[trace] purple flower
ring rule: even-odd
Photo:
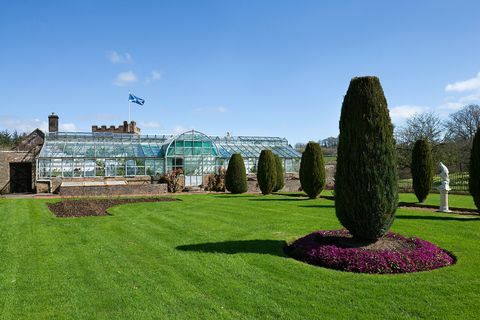
[[[453,264],[457,261],[451,254],[429,242],[418,238],[406,238],[398,234],[390,232],[383,237],[391,243],[399,244],[393,249],[388,247],[372,249],[366,246],[356,245],[350,246],[345,244],[352,240],[348,230],[342,230],[328,230],[316,231],[301,238],[286,247],[286,252],[294,258],[311,264],[339,270],[363,273],[378,273],[382,274],[415,272],[431,270]]]

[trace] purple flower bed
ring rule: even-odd
[[[361,273],[381,274],[406,273],[431,270],[454,264],[456,260],[454,256],[433,244],[418,238],[406,238],[398,234],[390,232],[385,235],[382,242],[387,245],[362,245],[355,242],[347,230],[324,230],[314,232],[293,242],[285,247],[286,253],[296,259],[310,264],[338,270]]]

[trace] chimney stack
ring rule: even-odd
[[[51,132],[58,132],[59,126],[59,116],[54,113],[52,113],[52,114],[48,116],[48,123],[49,123],[48,127],[48,131]]]

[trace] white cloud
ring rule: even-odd
[[[429,111],[436,111],[442,118],[446,117],[450,114],[459,110],[465,106],[471,104],[480,104],[480,71],[476,77],[462,81],[458,81],[445,86],[445,91],[450,93],[446,97],[445,95],[443,103],[431,108],[423,106],[411,105],[402,105],[394,107],[390,109],[390,115],[393,122],[401,123],[416,113],[421,113]]]
[[[60,123],[59,126],[59,131],[70,132],[78,131],[77,130],[77,128],[75,124],[71,123]]]
[[[153,121],[149,121],[145,122],[141,122],[139,123],[139,127],[143,129],[146,128],[157,128],[155,129],[161,128],[161,126],[159,122]]]
[[[127,72],[122,72],[117,75],[117,76],[113,81],[113,85],[114,85],[122,87],[127,85],[132,84],[138,81],[138,77],[136,75],[133,71],[125,71]]]
[[[479,72],[476,77],[467,80],[461,81],[456,82],[452,84],[447,84],[446,88],[445,86],[445,91],[450,92],[454,91],[455,92],[460,92],[476,90],[480,90],[480,72]]]
[[[121,54],[116,51],[113,51],[108,54],[108,59],[109,59],[111,63],[115,64],[128,63],[132,62],[132,58],[131,54],[127,53]]]
[[[461,102],[457,101],[449,101],[451,102],[447,102],[441,105],[436,108],[440,115],[447,115],[450,113],[457,111],[463,107],[465,105]]]
[[[161,73],[157,71],[153,70],[150,74],[145,80],[145,84],[146,82],[147,84],[161,79],[162,77]]]
[[[429,108],[424,106],[408,105],[401,105],[391,108],[390,109],[390,115],[392,119],[392,123],[393,122],[399,123],[404,121],[414,115],[418,113],[422,113],[427,111]]]
[[[221,113],[224,113],[228,111],[228,110],[227,108],[223,106],[219,106],[218,108],[217,106],[217,111]]]
[[[445,92],[451,92],[451,96],[446,97],[446,102],[440,106],[438,108],[440,112],[454,112],[469,104],[476,104],[480,103],[480,71],[476,77],[462,81],[459,81],[451,84],[447,84],[445,88]]]
[[[48,125],[47,121],[42,121],[38,119],[22,119],[11,117],[3,116],[5,117],[0,117],[0,126],[10,131],[16,130],[20,133],[26,132],[24,133],[29,133],[34,130],[38,128],[44,131],[48,130]]]

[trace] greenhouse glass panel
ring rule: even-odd
[[[69,159],[63,159],[62,168],[62,176],[65,177],[72,177],[73,175],[73,160]]]
[[[50,170],[51,160],[49,159],[40,159],[38,162],[38,169],[39,177],[42,178],[50,177]]]
[[[62,159],[52,159],[51,164],[51,177],[57,177],[61,176],[62,164]]]
[[[95,176],[95,160],[86,159],[85,162],[84,176],[87,177],[91,177]]]
[[[84,175],[84,159],[74,159],[73,162],[74,167],[73,170],[73,176],[76,177],[83,177]]]
[[[105,176],[105,159],[96,159],[95,175],[98,176]]]
[[[105,176],[107,176],[111,177],[115,176],[116,172],[116,162],[115,160],[107,159],[105,162]]]

